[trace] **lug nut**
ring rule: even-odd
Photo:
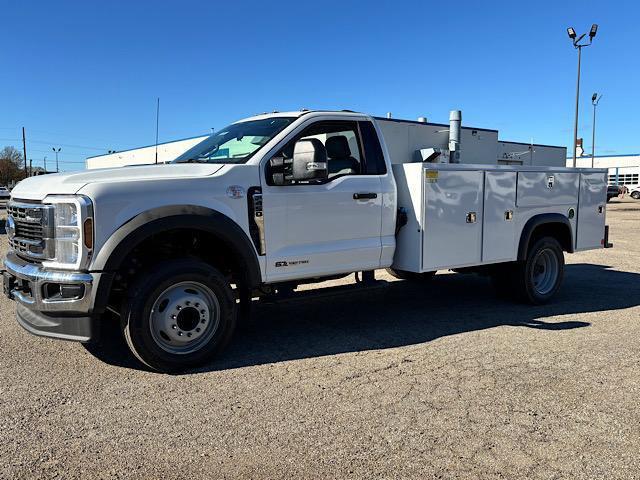
[[[178,336],[182,336],[183,334],[180,330],[178,333]]]
[[[177,329],[177,325],[173,324],[172,327],[172,329]]]
[[[187,306],[190,305],[190,301],[187,301],[185,302]]]
[[[187,336],[190,337],[193,335],[191,333],[187,333]]]
[[[198,334],[201,330],[200,328],[199,328],[197,328],[195,329]]]

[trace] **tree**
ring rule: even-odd
[[[0,152],[0,186],[6,186],[23,179],[24,177],[24,163],[22,154],[13,146],[5,146]]]

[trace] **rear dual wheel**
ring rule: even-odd
[[[176,372],[199,366],[209,361],[224,349],[232,337],[237,321],[237,311],[235,297],[227,280],[218,270],[203,262],[189,259],[162,262],[138,277],[131,289],[123,307],[121,325],[126,342],[132,352],[139,360],[152,369],[167,372]]]

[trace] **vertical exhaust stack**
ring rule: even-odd
[[[450,122],[449,137],[449,141],[450,163],[460,163],[461,137],[461,118],[462,114],[460,110],[451,110],[449,118]]]

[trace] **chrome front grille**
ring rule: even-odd
[[[18,255],[26,259],[40,261],[54,258],[54,225],[53,206],[36,203],[27,203],[12,201],[7,205],[7,214],[12,220],[8,233],[10,246]]]

